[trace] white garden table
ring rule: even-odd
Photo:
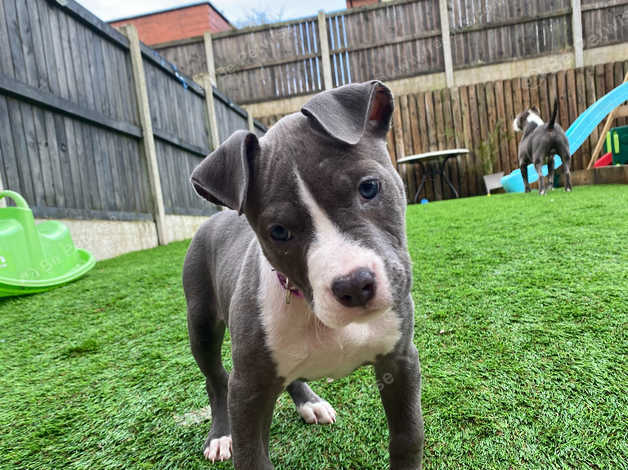
[[[402,158],[397,161],[398,164],[412,164],[416,163],[420,165],[422,174],[421,181],[414,197],[414,202],[416,203],[419,195],[428,177],[433,180],[437,176],[441,175],[454,193],[457,199],[460,196],[450,179],[446,170],[446,163],[451,158],[469,154],[469,150],[465,148],[436,151],[414,155]],[[432,161],[437,161],[439,165],[435,168],[431,167],[427,172],[424,164]]]

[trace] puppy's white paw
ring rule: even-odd
[[[209,445],[205,448],[203,453],[205,458],[209,460],[213,463],[217,461],[222,461],[229,460],[232,455],[232,439],[230,435],[228,436],[223,436],[219,438],[211,440]]]
[[[327,401],[322,400],[317,402],[307,402],[297,408],[299,413],[306,423],[311,424],[331,424],[336,422],[336,413],[332,406]]]

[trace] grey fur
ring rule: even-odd
[[[393,107],[391,92],[378,81],[343,87],[317,95],[299,112],[283,118],[258,141],[254,135],[243,131],[236,133],[200,164],[193,174],[193,184],[201,196],[234,209],[217,214],[204,223],[192,241],[184,265],[183,282],[188,308],[188,326],[192,352],[205,377],[212,413],[212,427],[204,446],[214,438],[231,434],[233,441],[233,462],[236,470],[267,470],[273,468],[268,453],[268,437],[274,404],[284,385],[266,342],[258,295],[261,252],[273,267],[285,274],[301,291],[309,305],[313,300],[313,291],[308,279],[307,250],[314,237],[312,219],[300,200],[294,171],[298,173],[316,201],[343,234],[378,253],[385,262],[385,270],[393,289],[393,309],[400,317],[401,337],[391,354],[376,357],[374,365],[390,430],[390,470],[415,470],[420,468],[423,446],[423,425],[420,402],[420,372],[417,352],[412,340],[414,317],[411,295],[411,266],[405,232],[405,193],[402,181],[392,165],[385,142]],[[303,381],[295,380],[287,388],[296,405],[321,400]],[[220,350],[225,328],[229,327],[232,343],[233,370],[228,375],[222,366]],[[368,203],[358,195],[358,185],[366,178],[377,178],[381,185],[380,194]],[[270,237],[269,226],[280,223],[291,229],[294,240],[279,243]]]

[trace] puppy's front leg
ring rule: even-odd
[[[417,351],[410,338],[407,345],[401,351],[392,353],[377,360],[375,364],[377,383],[388,421],[389,435],[390,470],[421,470],[424,438],[424,429],[421,409],[420,370]]]
[[[269,434],[273,411],[277,397],[283,389],[282,383],[278,380],[271,382],[267,380],[256,380],[257,377],[243,376],[234,369],[229,377],[229,389],[228,398],[233,450],[233,462],[235,470],[274,470],[269,458],[268,449]]]

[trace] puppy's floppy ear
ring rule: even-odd
[[[302,109],[302,113],[315,121],[331,137],[346,144],[355,145],[367,131],[379,137],[384,138],[390,127],[390,122],[394,106],[392,94],[389,88],[378,81],[373,81],[348,85],[318,94],[311,99]]]
[[[535,114],[540,115],[540,111],[538,107],[535,105],[530,108]]]
[[[234,133],[212,153],[205,158],[192,172],[191,181],[197,193],[202,197],[213,203],[221,205],[236,210],[241,214],[245,206],[251,173],[252,160],[258,156],[260,149],[257,137],[253,134],[242,129]]]

